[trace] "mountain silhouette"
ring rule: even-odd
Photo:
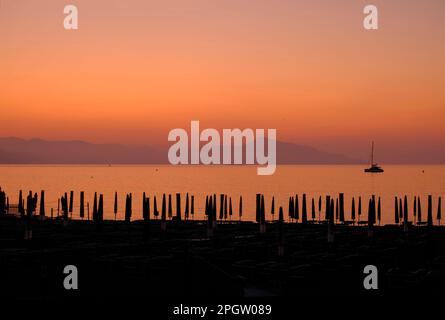
[[[135,146],[120,144],[99,144],[82,141],[51,141],[39,139],[24,139],[13,137],[8,137],[4,138],[0,138],[0,163],[3,164],[164,164],[168,163],[167,155],[168,147],[156,147],[144,145]],[[280,164],[348,164],[360,162],[343,155],[324,152],[308,146],[303,146],[290,143],[277,141],[277,162]]]

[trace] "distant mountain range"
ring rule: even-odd
[[[80,141],[50,141],[39,139],[24,139],[12,137],[0,138],[0,163],[3,164],[161,164],[168,163],[167,155],[168,147],[163,148],[144,145],[134,146],[119,144],[97,144]],[[280,164],[344,164],[361,163],[359,161],[340,154],[329,153],[318,150],[312,147],[277,141],[277,162]]]

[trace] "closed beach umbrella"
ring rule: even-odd
[[[422,222],[422,218],[421,205],[420,197],[418,195],[417,200],[418,200],[417,205],[418,223],[421,223]]]
[[[193,219],[193,217],[195,212],[194,211],[194,195],[192,195],[191,198],[191,212],[190,212],[192,216]]]
[[[176,217],[178,221],[181,221],[182,220],[181,213],[181,195],[180,193],[176,193],[176,205],[177,217]]]
[[[224,200],[224,219],[227,220],[228,216],[228,202],[227,195],[225,195]]]
[[[315,203],[315,199],[313,197],[311,202],[312,206],[311,204],[312,211],[311,209],[311,215],[312,221],[315,221],[316,217]]]
[[[167,210],[166,205],[167,207],[166,202],[166,195],[164,192],[162,200],[161,217],[162,222],[163,221],[166,221]]]
[[[284,220],[283,209],[280,205],[279,210],[278,224],[279,238],[279,245],[278,243],[279,249],[278,248],[279,254],[278,252],[279,256],[283,256],[284,252],[284,247],[283,249],[284,243],[284,237],[283,228]]]
[[[223,220],[224,216],[224,201],[225,197],[224,194],[220,194],[220,207],[219,220]],[[258,212],[259,208],[257,205],[257,220],[258,218]],[[257,196],[258,198],[258,195]]]
[[[261,207],[261,194],[256,194],[256,222],[260,223]]]
[[[70,195],[69,210],[69,211],[72,216],[73,208],[73,203],[74,191],[70,191]]]
[[[344,194],[342,193],[340,193],[339,198],[339,214],[340,220],[341,222],[345,222],[344,211]]]
[[[239,216],[240,220],[241,220],[243,209],[242,195],[241,197],[240,195],[239,206]]]
[[[414,196],[413,212],[413,216],[416,217],[417,211],[417,198],[418,197]]]
[[[379,223],[380,226],[381,218],[381,199],[379,196],[378,200],[377,213],[377,215]]]
[[[358,209],[358,219],[360,222],[360,217],[362,212],[361,197],[362,196],[359,196]]]
[[[217,204],[216,198],[217,198],[216,194],[213,194],[213,206],[212,210],[213,218],[213,224],[217,223],[216,222],[217,214],[217,206],[216,202]]]
[[[302,203],[302,222],[304,225],[307,221],[307,209],[306,198],[306,194],[303,194]]]
[[[264,223],[266,222],[265,217],[265,200],[264,195],[262,195],[261,204],[261,222]]]
[[[205,215],[208,215],[209,213],[209,197],[207,194],[205,204]]]
[[[98,211],[99,221],[101,222],[103,221],[104,209],[104,205],[103,194],[100,194],[99,201],[99,213]]]
[[[374,222],[373,211],[373,200],[371,199],[369,199],[368,210],[368,237],[372,237],[373,235],[373,226]]]
[[[160,215],[158,213],[157,205],[157,201],[156,196],[154,196],[153,205],[153,210],[154,216],[158,217],[156,216]]]
[[[144,221],[147,217],[146,206],[146,194],[147,193],[143,192],[142,203],[142,213],[144,214],[142,214]]]
[[[438,206],[437,215],[437,219],[439,222],[440,225],[441,217],[441,197],[439,197],[438,200]]]
[[[209,197],[208,208],[208,217],[207,215],[208,221],[208,226],[207,224],[208,229],[214,228],[213,227],[213,208],[213,201],[212,196]]]
[[[97,192],[94,193],[93,208],[93,221],[96,221],[97,217]],[[62,207],[63,209],[63,204]]]
[[[338,220],[339,220],[339,200],[340,199],[336,198],[335,207],[335,219]]]
[[[403,217],[403,209],[402,200],[403,199],[399,198],[399,218],[402,219]]]
[[[399,224],[399,214],[398,210],[399,212],[398,199],[396,195],[395,200],[395,211],[394,216],[396,225],[397,224]]]
[[[352,200],[351,209],[351,219],[354,223],[356,218],[355,205],[355,200],[353,196]]]
[[[40,209],[39,211],[41,217],[45,216],[45,203],[44,194],[44,190],[41,190],[40,205]]]
[[[84,191],[81,191],[80,194],[80,208],[79,215],[82,220],[84,217]]]
[[[405,194],[404,201],[404,220],[407,224],[408,220],[408,202],[407,197]]]
[[[275,205],[274,196],[272,199],[271,211],[271,215],[273,216],[275,212]]]
[[[299,216],[299,198],[297,194],[295,197],[295,207],[294,216],[297,221],[298,221],[300,217]]]
[[[430,194],[428,197],[428,208],[427,225],[430,227],[434,226],[433,225],[433,221],[432,206],[432,197]]]
[[[161,227],[161,231],[165,232],[166,230],[167,209],[167,200],[166,195],[164,192],[162,200],[161,217],[161,224],[160,222]]]
[[[229,214],[231,220],[231,218],[233,213],[232,202],[231,198],[230,196],[229,203]]]
[[[188,220],[189,214],[189,195],[190,194],[186,193],[186,197],[185,212],[185,219]]]
[[[295,215],[294,214],[295,207],[294,206],[294,198],[292,197],[290,197],[289,202],[289,217],[292,219],[294,219]]]
[[[23,218],[24,215],[23,200],[22,190],[20,190],[19,193],[18,210],[20,214]]]
[[[118,209],[118,205],[117,192],[115,192],[114,203],[114,209],[115,221],[116,219]]]
[[[169,193],[168,209],[168,217],[171,218],[172,218],[172,195],[170,194]]]
[[[325,207],[326,205],[325,212],[325,219],[327,222],[330,218],[330,207],[331,203],[330,196],[328,195],[326,196],[326,200]]]

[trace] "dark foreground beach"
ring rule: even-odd
[[[445,293],[445,227],[411,226],[405,233],[402,226],[375,226],[373,236],[369,238],[366,226],[335,225],[335,242],[327,243],[327,224],[305,224],[285,223],[283,227],[284,241],[284,255],[279,255],[279,223],[267,223],[265,233],[260,233],[258,224],[250,222],[234,222],[218,223],[211,238],[207,234],[207,221],[167,221],[166,232],[161,232],[160,220],[145,222],[104,221],[100,231],[91,221],[71,220],[66,226],[60,219],[33,221],[33,239],[23,240],[24,221],[13,217],[2,217],[0,221],[0,297],[10,299],[56,300],[68,297],[112,299],[149,296],[154,297],[213,297],[217,296],[248,297],[332,295],[406,294],[425,295]],[[64,290],[63,281],[66,276],[63,271],[68,264],[78,268],[79,290]],[[372,264],[378,268],[378,290],[364,290],[364,267]]]

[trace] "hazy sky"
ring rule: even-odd
[[[124,1],[0,0],[0,105],[1,115],[0,136],[36,137],[48,139],[80,139],[95,142],[166,144],[169,129],[189,126],[191,120],[200,120],[202,127],[225,128],[277,128],[278,139],[361,156],[367,153],[370,140],[375,139],[382,156],[416,150],[434,156],[445,153],[445,0],[324,0],[284,0],[166,1],[128,0]],[[371,3],[378,6],[380,27],[378,31],[363,30],[363,6]],[[79,31],[68,31],[63,28],[63,6],[72,3],[79,8]]]

